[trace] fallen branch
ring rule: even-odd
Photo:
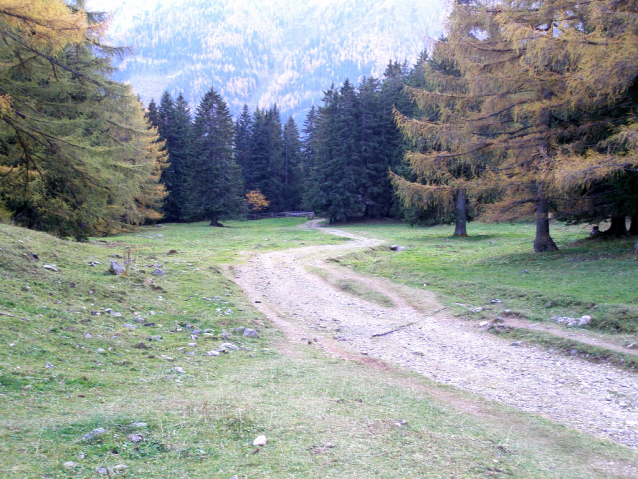
[[[0,311],[0,316],[6,316],[19,319],[26,321],[30,321],[29,319],[16,316],[12,314]]]
[[[445,310],[447,308],[442,308],[438,310],[437,310],[418,320],[405,324],[394,329],[383,333],[380,333],[372,335],[372,338],[385,336],[392,333],[415,324],[426,319],[435,315]]]

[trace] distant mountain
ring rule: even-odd
[[[113,0],[120,7],[110,33],[114,43],[135,46],[135,53],[120,64],[116,79],[130,82],[146,104],[152,97],[158,100],[165,89],[175,95],[181,91],[193,107],[212,85],[223,96],[236,115],[245,102],[252,108],[277,104],[284,117],[293,114],[298,117],[314,103],[318,103],[331,83],[339,84],[349,77],[356,85],[363,76],[381,76],[390,60],[408,61],[411,65],[420,52],[441,35],[444,16],[444,2],[437,0],[255,0],[160,0],[147,7],[136,0]]]

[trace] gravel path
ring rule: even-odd
[[[441,312],[429,317],[427,313],[441,308],[432,294],[396,285],[382,279],[361,276],[342,267],[330,267],[323,260],[342,254],[379,245],[381,241],[349,234],[342,231],[321,228],[326,232],[354,239],[346,244],[292,249],[253,256],[247,264],[235,267],[236,281],[256,304],[282,327],[291,340],[306,341],[315,337],[332,338],[354,353],[414,370],[432,379],[459,387],[523,410],[542,414],[562,424],[638,449],[638,376],[607,364],[594,364],[575,357],[568,357],[523,344],[517,345],[483,331],[473,322],[463,321]],[[352,296],[331,286],[318,276],[307,271],[306,265],[323,268],[338,278],[360,281],[367,288],[381,292],[392,299],[396,306],[389,308]],[[410,326],[380,337],[373,336],[413,322]]]

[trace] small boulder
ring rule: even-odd
[[[238,350],[238,347],[235,345],[231,343],[223,343],[220,347],[220,349],[233,351]]]
[[[179,374],[185,374],[185,370],[181,367],[176,367],[172,369]]]
[[[243,334],[247,327],[241,326],[234,329],[233,332],[237,334]]]
[[[206,353],[207,356],[220,356],[220,353],[218,351],[212,350]]]
[[[66,469],[71,469],[79,465],[78,464],[78,463],[72,461],[68,461],[63,464],[63,467]]]
[[[396,245],[392,245],[388,248],[393,251],[398,252],[405,250],[407,248],[404,246]]]
[[[124,267],[118,261],[114,260],[110,260],[110,266],[108,272],[112,275],[121,275],[126,271]]]
[[[59,269],[57,269],[57,265],[53,264],[46,264],[42,266],[43,268],[44,269],[55,272],[59,272]]]
[[[247,328],[245,328],[243,332],[243,337],[258,338],[259,338],[259,335],[257,331],[253,329]]]
[[[264,446],[267,444],[267,440],[266,436],[262,435],[259,435],[253,442],[253,446],[258,447]]]
[[[144,441],[144,437],[139,433],[134,433],[136,434],[131,434],[127,436],[127,438],[130,442],[135,443],[143,442]]]
[[[158,268],[156,268],[153,272],[152,274],[154,275],[163,276],[165,275],[165,272],[162,270]]]
[[[581,317],[578,322],[578,326],[581,327],[586,325],[590,323],[592,318],[590,316],[586,315],[585,315]]]
[[[84,435],[82,438],[83,441],[89,441],[99,437],[105,434],[106,434],[106,430],[103,428],[97,428]]]

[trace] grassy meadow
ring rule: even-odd
[[[291,345],[256,311],[224,273],[224,267],[242,261],[251,252],[346,241],[317,231],[297,228],[303,220],[288,219],[253,222],[229,222],[226,228],[211,228],[203,223],[142,228],[136,232],[81,244],[0,223],[0,478],[84,478],[107,477],[164,478],[507,478],[590,478],[637,477],[638,455],[631,450],[566,429],[536,416],[508,409],[408,372],[378,370],[329,357],[312,345]],[[540,316],[534,305],[549,301],[581,301],[555,307],[558,312],[635,307],[629,283],[635,284],[637,263],[616,243],[589,248],[573,246],[541,258],[530,253],[530,232],[527,226],[470,226],[472,238],[450,239],[446,228],[414,229],[400,225],[360,225],[351,229],[412,247],[396,255],[380,249],[338,259],[373,274],[381,274],[411,284],[426,282],[447,297],[478,306],[496,296]],[[616,275],[607,295],[590,285],[591,268],[603,266]],[[110,259],[124,260],[132,259],[126,276],[110,276],[107,271]],[[573,243],[583,232],[567,228],[556,235],[560,246]],[[259,330],[260,338],[246,338],[231,331],[239,326]],[[228,341],[239,348],[217,356],[205,355]],[[552,279],[567,285],[559,294],[545,283]],[[580,273],[592,297],[573,283]],[[253,439],[264,434],[269,442],[263,447],[253,446]],[[483,287],[477,282],[488,271],[495,271]],[[96,428],[104,428],[103,435],[82,438]],[[58,272],[42,268],[53,264]],[[165,275],[151,274],[159,268]]]
[[[616,333],[638,334],[638,257],[632,251],[636,239],[623,241],[605,241],[589,240],[589,227],[567,226],[557,223],[552,225],[552,234],[560,251],[540,254],[533,253],[534,224],[493,224],[471,223],[467,226],[470,237],[452,237],[453,227],[412,228],[399,222],[347,226],[348,230],[372,237],[384,238],[388,243],[408,246],[407,250],[395,254],[386,247],[337,258],[339,262],[370,274],[375,274],[408,284],[418,289],[427,288],[438,292],[450,306],[457,306],[456,311],[467,316],[480,318],[509,308],[534,321],[549,321],[553,315],[575,317],[589,315],[593,318],[589,328]],[[484,309],[479,313],[468,312],[478,306]],[[504,303],[492,303],[496,298]]]

